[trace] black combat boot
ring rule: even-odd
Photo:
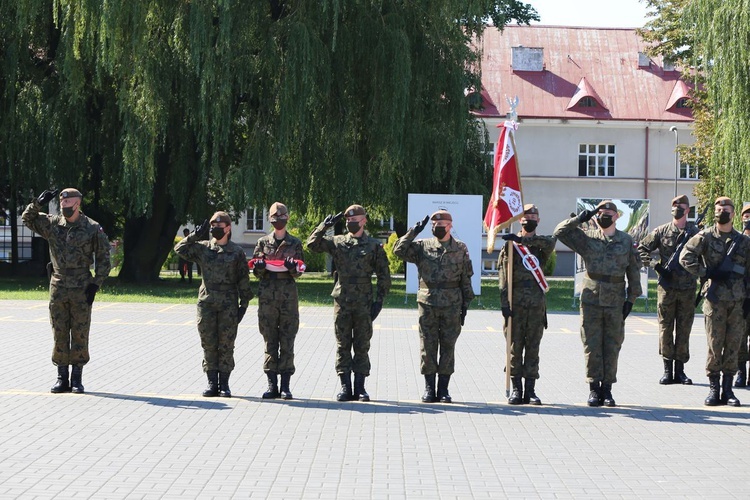
[[[341,391],[337,395],[337,401],[343,402],[347,401],[351,401],[353,398],[351,375],[350,371],[345,373],[340,374],[341,386]]]
[[[424,374],[425,382],[425,390],[422,396],[421,401],[425,403],[431,403],[438,402],[438,399],[436,395],[435,382],[436,374]]]
[[[723,373],[722,388],[721,403],[730,406],[738,407],[742,405],[741,404],[737,397],[733,394],[732,385],[732,375],[727,373]]]
[[[207,388],[203,391],[202,396],[205,397],[217,397],[219,394],[219,381],[218,383],[219,372],[216,370],[209,370],[206,372],[208,383]]]
[[[673,361],[668,359],[663,359],[664,369],[664,373],[660,380],[659,379],[659,384],[666,385],[672,384],[674,382],[673,373]]]
[[[513,405],[519,405],[523,403],[523,395],[522,380],[520,376],[516,376],[511,378],[512,390],[510,395],[508,399],[508,404]]]
[[[369,394],[365,391],[365,381],[366,375],[359,373],[354,373],[354,395],[353,399],[357,399],[363,402],[369,402],[370,400]]]
[[[290,383],[291,373],[281,373],[281,379],[280,394],[281,398],[285,400],[290,400],[294,398],[290,390],[289,385]]]
[[[57,366],[58,374],[57,380],[54,386],[50,390],[51,393],[62,393],[71,392],[71,388],[69,382],[69,367],[66,365],[62,366]]]
[[[446,403],[452,403],[452,399],[449,393],[448,388],[450,380],[451,375],[447,375],[439,374],[438,376],[437,393],[437,397],[439,402]]]
[[[738,369],[734,383],[734,387],[747,387],[746,370],[746,363],[741,361],[738,365]]]
[[[709,380],[709,393],[707,397],[704,402],[704,406],[717,406],[721,403],[720,400],[720,374],[711,374],[708,376]]]
[[[219,372],[219,396],[224,397],[231,398],[231,391],[229,387],[229,380],[230,372]]]
[[[535,379],[526,378],[523,399],[523,403],[526,404],[537,405],[541,405],[542,403],[539,397],[535,393]]]
[[[612,395],[612,384],[608,383],[602,382],[600,396],[601,404],[608,407],[615,407],[616,403]]]
[[[597,407],[601,405],[600,396],[601,387],[600,389],[600,383],[595,381],[596,382],[590,382],[590,392],[589,397],[587,401],[588,406]]]
[[[680,383],[684,385],[692,385],[692,381],[684,372],[684,363],[680,361],[675,360],[674,365],[674,383]]]
[[[267,390],[263,393],[262,398],[265,399],[274,399],[280,396],[278,388],[278,380],[277,373],[272,371],[266,372],[268,381],[268,385]]]
[[[71,372],[71,391],[74,393],[80,394],[84,393],[84,387],[82,383],[82,365],[73,365]]]

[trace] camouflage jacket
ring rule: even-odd
[[[688,239],[699,231],[693,223],[687,223],[684,230],[679,229],[672,221],[657,227],[641,240],[638,250],[644,267],[654,267],[658,262],[665,266],[673,254],[681,236],[687,232]],[[696,289],[696,278],[679,265],[679,255],[675,257],[676,262],[671,276],[670,287],[677,290]],[[652,254],[658,251],[660,260],[652,259]]]
[[[382,302],[391,287],[391,280],[387,257],[381,243],[366,234],[357,239],[349,234],[330,237],[325,236],[326,228],[322,223],[313,232],[307,240],[308,248],[315,252],[328,252],[332,257],[337,274],[337,278],[331,296],[340,301],[349,302],[372,302],[372,288],[371,277],[374,272],[377,279],[377,288],[375,301]]]
[[[27,227],[48,241],[53,269],[50,284],[68,288],[83,288],[92,283],[100,287],[108,275],[111,269],[109,240],[103,229],[97,222],[81,213],[79,218],[73,223],[68,222],[63,215],[50,215],[40,212],[40,207],[35,201],[28,205],[22,215],[22,220]],[[92,279],[90,267],[95,263],[95,275]]]
[[[531,272],[524,267],[521,257],[511,244],[507,244],[502,247],[498,260],[498,277],[501,296],[501,306],[506,307],[510,306],[508,299],[508,278],[507,274],[508,260],[507,254],[510,250],[514,254],[513,267],[513,304],[534,305],[545,305],[545,295]],[[534,235],[523,237],[521,244],[527,247],[531,254],[537,257],[541,270],[545,266],[555,247],[556,238],[551,236]]]
[[[584,231],[580,228],[577,218],[570,218],[558,224],[553,235],[583,258],[586,268],[581,295],[581,301],[590,304],[609,307],[620,307],[625,300],[633,303],[642,292],[640,281],[641,262],[631,236],[624,232],[617,230],[612,237],[606,237],[598,227]],[[627,277],[627,291],[624,283],[623,276]]]
[[[733,301],[742,300],[746,297],[746,279],[750,279],[750,239],[732,228],[731,233],[721,233],[715,225],[701,231],[690,239],[684,247],[680,256],[680,264],[689,272],[695,276],[705,278],[707,269],[714,269],[720,266],[723,262],[733,238],[737,239],[737,247],[731,256],[731,262],[736,266],[729,280],[717,282],[714,290],[719,300]],[[712,279],[707,279],[703,284],[701,292],[705,294],[711,285]]]
[[[474,297],[471,281],[473,270],[467,247],[464,243],[451,237],[445,248],[436,237],[414,241],[415,235],[412,227],[405,235],[398,240],[394,248],[394,254],[406,261],[416,264],[420,283],[417,302],[437,307],[462,306],[467,308]]]
[[[273,232],[260,238],[255,247],[253,254],[253,258],[260,258],[270,260],[283,260],[289,257],[299,260],[303,260],[303,249],[301,240],[293,236],[287,232],[283,240],[279,243],[275,238]],[[254,275],[259,278],[262,282],[269,281],[269,274],[277,274],[265,269],[253,269]],[[288,273],[295,279],[301,274],[295,269]]]
[[[199,291],[199,302],[217,303],[224,302],[228,305],[239,297],[239,305],[246,307],[253,296],[250,286],[249,275],[246,255],[242,247],[230,241],[225,245],[218,245],[213,237],[208,241],[194,241],[195,234],[192,233],[177,243],[174,249],[177,254],[186,260],[199,263],[202,271],[202,281]]]

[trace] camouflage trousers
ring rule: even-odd
[[[705,317],[705,327],[708,349],[706,365],[706,375],[718,374],[722,372],[730,376],[736,372],[738,364],[738,353],[742,336],[745,331],[745,323],[742,310],[742,300],[736,301],[720,301],[715,304],[706,299],[703,303],[703,310]]]
[[[371,304],[367,302],[345,302],[334,299],[334,323],[337,346],[335,365],[336,372],[340,375],[349,372],[359,373],[369,376],[371,367],[369,356],[370,342],[373,334],[372,321],[370,317]]]
[[[212,370],[229,373],[233,370],[235,365],[233,356],[238,327],[237,319],[238,307],[229,307],[221,303],[199,302],[197,308],[197,326],[204,354],[204,358],[202,364],[204,372]]]
[[[85,293],[83,288],[69,288],[50,285],[50,300],[49,305],[50,317],[54,338],[54,345],[52,355],[52,363],[57,366],[78,365],[85,365],[89,360],[89,337],[92,307],[86,301]]]
[[[581,302],[581,337],[584,349],[586,379],[588,383],[594,382],[615,383],[617,371],[619,354],[624,338],[624,323],[621,303],[614,307],[607,307]]]
[[[694,318],[696,289],[678,290],[666,290],[659,285],[657,292],[657,314],[659,326],[659,353],[665,359],[687,363],[690,357],[689,348],[689,340]]]
[[[460,306],[439,307],[418,303],[421,364],[421,374],[431,374],[450,375],[454,373],[455,358],[455,345],[461,332],[460,315],[461,311]]]
[[[746,362],[750,361],[750,316],[746,321],[746,326],[743,334],[741,338],[738,354],[738,364],[746,363]]]
[[[529,379],[539,379],[539,351],[545,325],[545,309],[544,304],[519,304],[514,301],[513,314],[511,321],[512,329],[510,349],[510,377],[523,377]],[[506,325],[503,331],[507,339],[508,329]]]
[[[294,345],[299,326],[299,316],[298,297],[296,283],[291,279],[270,281],[262,284],[259,290],[258,324],[265,343],[264,372],[268,372],[295,374],[294,358]]]

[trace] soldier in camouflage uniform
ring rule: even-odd
[[[748,375],[747,364],[750,360],[750,320],[746,319],[745,330],[740,342],[738,354],[738,368],[734,384],[735,387],[745,387],[750,385],[750,380],[748,380]],[[743,205],[742,213],[743,233],[744,236],[750,236],[750,202]],[[746,283],[746,287],[750,285],[750,283]]]
[[[470,303],[474,297],[471,282],[473,268],[466,245],[451,236],[452,215],[444,210],[439,210],[410,228],[405,235],[398,240],[394,248],[394,253],[405,261],[416,264],[419,277],[418,305],[421,360],[421,372],[425,378],[425,391],[422,397],[422,402],[453,402],[448,389],[450,378],[454,371],[455,347]],[[425,227],[430,218],[432,222],[433,239],[413,240]],[[435,389],[435,378],[438,374],[437,393]]]
[[[259,329],[265,341],[265,350],[264,371],[268,379],[268,390],[261,396],[265,399],[279,398],[289,399],[293,397],[289,387],[291,375],[295,373],[294,358],[294,344],[299,325],[299,315],[298,294],[295,280],[304,270],[302,241],[287,232],[286,227],[289,216],[287,207],[279,201],[272,204],[269,210],[269,220],[274,228],[273,232],[259,239],[254,250],[252,263],[254,275],[260,279],[258,294],[259,305],[258,310]],[[281,390],[279,393],[277,373],[281,375]]]
[[[701,291],[705,296],[703,307],[708,348],[706,370],[709,381],[709,394],[704,403],[707,407],[725,404],[732,406],[741,406],[732,389],[732,379],[737,368],[737,359],[740,341],[745,329],[745,320],[750,304],[746,289],[746,280],[750,279],[750,239],[733,229],[734,207],[732,200],[727,197],[718,197],[714,203],[716,224],[701,231],[689,240],[680,255],[680,264],[691,274],[701,277],[703,281]],[[721,373],[724,379],[720,383]]]
[[[203,397],[231,397],[231,392],[228,384],[230,375],[235,365],[233,354],[238,327],[253,296],[250,287],[246,255],[242,248],[231,241],[231,219],[226,212],[219,211],[203,223],[185,238],[178,242],[174,249],[179,256],[191,262],[196,262],[202,267],[202,280],[199,290],[197,309],[197,326],[204,352],[203,369],[207,375],[208,387],[203,393]],[[207,241],[210,231],[211,239]]]
[[[546,289],[535,277],[532,269],[527,268],[522,257],[514,246],[506,245],[500,251],[498,266],[502,313],[505,319],[505,335],[508,336],[508,318],[512,317],[510,343],[510,373],[513,389],[508,400],[509,404],[529,404],[540,405],[541,401],[535,393],[535,382],[539,377],[539,349],[546,323]],[[524,208],[524,214],[521,220],[521,234],[503,234],[503,239],[525,247],[537,260],[536,268],[541,272],[554,249],[556,241],[555,237],[536,235],[536,229],[540,219],[538,208],[532,204],[526,204]],[[508,298],[508,251],[512,252],[514,260],[512,281],[513,301],[512,308]],[[526,381],[522,386],[522,376]]]
[[[583,280],[580,302],[582,323],[581,336],[584,349],[587,381],[591,389],[587,402],[588,406],[616,406],[611,390],[616,380],[618,357],[624,338],[624,320],[629,314],[637,297],[641,295],[640,272],[641,262],[631,236],[616,229],[615,223],[619,216],[618,209],[612,201],[604,200],[594,210],[586,210],[577,216],[561,222],[555,229],[554,236],[581,256],[585,264],[586,274]],[[596,215],[596,225],[584,230],[579,225],[589,221]],[[624,277],[628,277],[626,290]]]
[[[686,220],[689,209],[689,200],[686,194],[673,198],[671,212],[673,220],[657,227],[640,242],[638,249],[644,267],[652,267],[659,274],[659,282],[657,290],[657,307],[659,327],[659,352],[663,359],[664,373],[658,383],[663,384],[679,383],[689,385],[693,382],[684,372],[684,365],[689,359],[689,339],[694,319],[695,303],[696,278],[679,265],[679,255],[673,255],[677,246],[697,233],[698,228]],[[658,252],[660,259],[652,259],[652,253]]]
[[[336,369],[341,381],[341,391],[337,396],[338,401],[360,400],[365,401],[371,400],[365,389],[365,379],[370,373],[369,349],[373,330],[372,323],[381,311],[384,299],[390,288],[391,282],[387,256],[381,244],[363,231],[367,221],[365,209],[357,204],[349,206],[345,212],[348,235],[325,236],[326,231],[333,226],[344,216],[344,212],[328,216],[313,232],[307,240],[308,248],[315,252],[327,252],[332,256],[337,278],[331,295],[334,299],[334,320],[337,345]],[[372,273],[377,277],[377,289],[374,302],[372,295]],[[351,377],[352,370],[355,375],[353,392]]]
[[[46,190],[24,210],[22,220],[26,226],[48,241],[52,267],[50,283],[50,319],[54,334],[53,364],[58,368],[57,382],[51,389],[52,393],[74,392],[83,394],[82,368],[90,359],[88,346],[92,306],[95,296],[111,269],[109,241],[101,226],[79,210],[83,195],[76,189],[68,188],[60,192],[59,199],[62,215],[48,215],[39,211],[52,200],[58,192]],[[95,263],[95,277],[91,277],[90,266]],[[69,382],[69,365],[73,365]]]

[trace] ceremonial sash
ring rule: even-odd
[[[541,269],[539,261],[536,256],[531,253],[526,246],[514,242],[513,245],[521,258],[523,266],[532,274],[540,288],[544,293],[548,293],[549,287],[547,282],[542,269]]]
[[[277,273],[289,271],[284,264],[284,260],[280,259],[276,260],[261,259],[253,258],[248,261],[248,266],[250,270],[254,269],[256,262],[261,260],[265,260],[266,264],[266,270]],[[305,263],[301,260],[295,260],[297,268],[297,272],[304,273],[306,269]]]

